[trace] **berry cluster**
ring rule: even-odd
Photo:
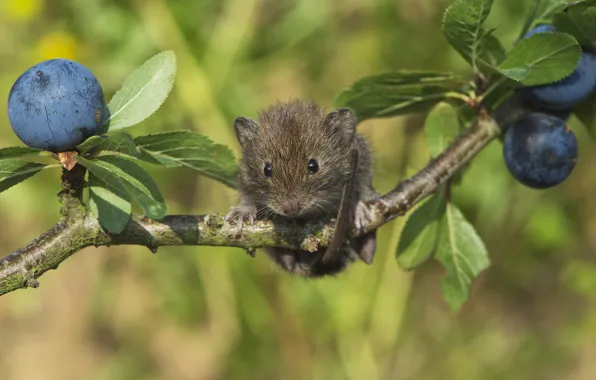
[[[106,121],[109,117],[109,112],[105,102],[102,87],[96,78],[87,68],[76,62],[65,59],[51,59],[40,63],[26,70],[16,81],[10,91],[8,101],[8,114],[10,123],[15,133],[24,144],[30,147],[55,152],[71,151],[90,136],[102,133]]]
[[[504,137],[503,154],[507,168],[516,179],[525,185],[534,188],[543,189],[558,185],[567,179],[575,167],[578,151],[575,135],[566,124],[566,120],[576,106],[588,98],[596,88],[596,55],[583,50],[579,63],[573,73],[561,80],[551,84],[522,88],[520,92],[521,98],[530,104],[532,109],[540,111],[525,115],[508,126]],[[557,31],[552,25],[541,25],[527,33],[523,38],[527,38],[537,33],[552,33]]]

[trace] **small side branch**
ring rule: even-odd
[[[410,178],[403,181],[397,185],[395,189],[382,197],[382,201],[386,207],[380,209],[380,214],[384,217],[370,224],[370,228],[374,230],[386,222],[404,214],[416,204],[436,190],[442,184],[449,180],[491,141],[499,135],[501,131],[498,123],[483,111],[475,122],[466,132],[461,135],[441,154],[430,162],[427,166]]]
[[[333,224],[313,223],[300,227],[293,225],[274,225],[269,221],[259,221],[252,225],[246,225],[241,236],[236,236],[236,226],[224,223],[224,218],[218,214],[200,215],[171,215],[158,222],[142,216],[135,215],[124,232],[118,235],[110,235],[103,230],[94,216],[85,210],[81,202],[81,193],[83,185],[84,169],[75,169],[71,172],[65,172],[63,176],[63,189],[60,194],[64,217],[62,221],[21,249],[0,260],[0,295],[22,288],[38,286],[37,278],[50,269],[54,269],[71,255],[89,246],[142,245],[154,252],[161,246],[189,246],[193,245],[216,246],[233,246],[251,250],[266,246],[286,247],[314,251],[329,244],[333,232]],[[471,127],[454,141],[446,150],[415,175],[397,185],[395,189],[371,204],[375,216],[366,228],[371,231],[405,213],[447,181],[501,132],[496,122],[483,112]]]

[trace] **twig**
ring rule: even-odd
[[[104,231],[95,217],[84,208],[81,199],[84,170],[77,167],[71,172],[64,172],[60,197],[63,204],[63,219],[55,226],[25,246],[0,261],[0,295],[22,288],[38,286],[37,278],[50,269],[54,269],[71,255],[89,246],[144,245],[154,252],[161,246],[189,246],[193,245],[241,247],[251,251],[259,247],[270,246],[297,248],[312,251],[328,245],[333,234],[333,224],[313,223],[300,227],[293,225],[274,225],[269,221],[259,221],[252,225],[244,226],[242,236],[236,236],[236,227],[225,223],[223,217],[216,213],[207,215],[171,215],[158,222],[142,216],[135,215],[123,234],[111,235]],[[489,116],[482,111],[474,124],[460,136],[440,155],[434,159],[418,173],[398,184],[396,188],[370,205],[374,216],[366,231],[374,230],[391,220],[402,215],[452,177],[459,169],[463,167],[494,138],[500,134],[499,125]]]

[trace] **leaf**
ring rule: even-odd
[[[88,139],[77,147],[77,149],[81,155],[86,156],[93,155],[97,155],[104,151],[123,154],[128,156],[135,157],[138,155],[138,151],[132,136],[126,132],[122,131],[116,131],[107,135],[99,136],[94,136]]]
[[[126,227],[131,219],[131,215],[132,209],[131,200],[128,194],[100,180],[92,173],[89,174],[89,205],[93,214],[99,221],[102,227],[111,234],[120,234]]]
[[[572,4],[563,11],[554,15],[553,22],[558,31],[568,33],[572,35],[576,38],[580,45],[596,54],[596,0],[587,0]]]
[[[205,136],[191,131],[184,130],[137,137],[134,141],[141,153],[139,158],[148,162],[169,167],[184,166],[195,170],[201,174],[221,182],[233,188],[237,187],[236,180],[238,169],[233,153],[227,146],[215,143]]]
[[[158,220],[163,218],[166,214],[166,207],[162,197],[157,186],[151,177],[139,166],[134,162],[129,159],[122,156],[106,155],[94,159],[78,158],[79,163],[84,166],[100,180],[107,184],[109,189],[113,188],[119,192],[127,194],[129,198],[136,202],[150,218]]]
[[[102,141],[108,137],[104,135],[95,135],[88,138],[83,142],[76,147],[76,149],[79,153],[81,155],[87,155],[91,152],[95,150],[100,144],[101,146]]]
[[[402,269],[411,270],[419,266],[433,256],[437,245],[440,232],[442,219],[445,211],[445,202],[442,194],[437,193],[426,201],[423,205],[417,208],[408,218],[402,232],[396,254],[397,263]]]
[[[424,125],[427,141],[427,143],[432,157],[436,157],[445,150],[451,141],[459,134],[460,128],[459,117],[457,112],[449,103],[441,102],[436,105],[430,112],[427,117]]]
[[[122,131],[118,131],[108,135],[107,138],[102,141],[99,147],[102,151],[116,152],[133,157],[135,157],[139,154],[133,138],[130,134]]]
[[[0,148],[0,160],[12,158],[16,158],[32,154],[39,154],[42,150],[26,147],[8,147],[6,148]]]
[[[152,57],[125,79],[123,85],[112,98],[108,105],[111,116],[105,123],[109,123],[109,131],[112,131],[132,126],[146,119],[158,109],[166,99],[173,86],[176,69],[176,57],[172,51],[165,51]]]
[[[386,117],[426,111],[439,101],[446,99],[448,93],[454,90],[461,82],[451,74],[445,73],[414,71],[397,71],[362,78],[341,93],[336,100],[336,105],[348,107],[354,110],[360,122],[366,119],[381,117]]]
[[[581,53],[581,49],[577,42],[572,36],[562,33],[551,33],[547,32],[534,35],[526,39],[519,41],[511,51],[505,61],[498,68],[502,74],[526,86],[532,86],[553,83],[570,75],[578,65]]]
[[[518,39],[520,39],[528,32],[535,22],[550,19],[553,14],[557,11],[562,9],[567,4],[567,1],[561,0],[532,0],[530,8],[528,12],[522,28]]]
[[[490,71],[490,67],[497,65],[504,56],[503,49],[500,45],[499,41],[488,32],[484,31],[483,25],[490,12],[494,0],[457,0],[445,10],[442,27],[444,35],[450,44],[459,52],[461,56],[475,68],[484,71]]]
[[[16,159],[4,159],[0,161],[0,192],[4,191],[36,174],[43,169],[47,165],[37,163],[24,161]]]
[[[596,141],[596,90],[590,97],[574,109],[575,116],[584,124],[593,140]]]
[[[482,241],[475,231],[473,227],[465,218],[459,209],[452,204],[447,204],[443,218],[441,232],[436,250],[435,257],[443,266],[446,270],[446,276],[440,281],[444,297],[446,301],[452,310],[458,310],[468,297],[472,280],[490,264],[487,251]]]
[[[481,65],[480,67],[483,71],[490,72],[494,72],[496,71],[495,67],[499,64],[506,59],[507,54],[505,50],[498,39],[492,35],[486,35],[482,43],[482,48],[483,48],[481,56],[484,58],[480,61]]]

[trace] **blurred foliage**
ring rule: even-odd
[[[193,379],[594,379],[596,368],[592,356],[596,349],[596,299],[592,293],[596,276],[596,203],[590,200],[596,185],[592,167],[596,162],[596,151],[584,127],[574,118],[570,121],[580,144],[580,161],[568,182],[548,191],[529,190],[511,179],[502,160],[500,142],[493,142],[471,165],[452,196],[485,241],[493,264],[473,285],[471,297],[458,315],[450,312],[441,297],[438,282],[443,273],[437,265],[428,265],[414,273],[400,271],[393,257],[403,220],[382,227],[376,261],[371,267],[358,263],[337,278],[309,281],[285,275],[259,253],[254,260],[237,248],[162,248],[156,256],[139,247],[88,248],[41,278],[40,289],[14,292],[0,298],[0,379]],[[75,59],[90,68],[102,83],[106,96],[110,98],[128,73],[158,51],[173,49],[180,60],[175,89],[159,112],[134,129],[133,134],[191,128],[239,151],[231,128],[234,116],[252,116],[276,99],[309,98],[329,108],[336,94],[360,77],[390,69],[453,70],[466,76],[467,65],[447,44],[440,31],[440,21],[448,0],[200,0],[0,0],[0,102],[5,105],[11,85],[23,70],[44,59],[59,57]],[[56,171],[46,171],[0,195],[0,257],[11,253],[52,225],[57,220],[59,179]],[[365,122],[360,127],[376,150],[375,185],[381,192],[391,189],[400,178],[422,167],[430,157],[422,135],[423,115]],[[182,168],[168,171],[150,167],[173,213],[225,212],[238,201],[233,190]],[[509,48],[519,32],[529,2],[497,0],[488,22],[498,27],[495,33]],[[0,146],[19,145],[8,123],[5,107],[0,107]]]

